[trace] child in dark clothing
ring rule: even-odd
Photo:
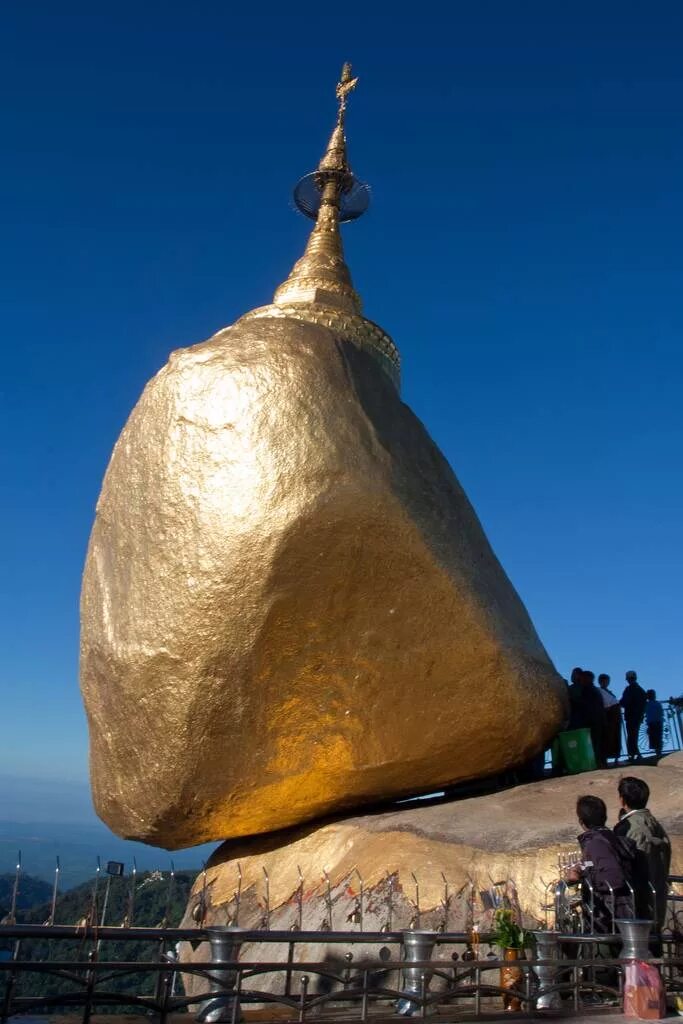
[[[646,690],[647,701],[645,707],[645,718],[647,726],[648,740],[651,749],[655,751],[657,758],[661,757],[662,752],[663,734],[663,726],[664,718],[662,704],[656,698],[656,692],[652,689]]]

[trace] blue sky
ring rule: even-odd
[[[3,720],[0,771],[18,776],[85,779],[87,742],[77,683],[78,595],[85,549],[100,484],[113,443],[146,382],[174,348],[200,341],[269,297],[301,252],[309,226],[291,208],[291,186],[315,165],[334,118],[334,85],[342,60],[350,59],[361,80],[347,119],[352,165],[374,188],[370,214],[344,230],[348,259],[367,314],[391,332],[403,355],[403,394],[452,463],[561,673],[578,663],[621,679],[632,666],[664,696],[681,691],[681,440],[683,169],[683,7],[680,3],[503,2],[346,6],[201,3],[10,3],[3,5],[0,53],[2,128],[0,287],[0,415],[1,673]]]

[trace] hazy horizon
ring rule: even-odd
[[[119,838],[97,817],[92,806],[89,784],[81,781],[62,782],[54,779],[19,777],[0,772],[0,790],[3,796],[0,806],[0,874],[14,871],[18,854],[21,850],[23,872],[47,880],[53,878],[56,856],[60,856],[60,875],[63,889],[94,876],[98,855],[104,864],[108,859],[124,861],[129,872],[135,858],[139,870],[154,869],[168,870],[172,860],[177,868],[199,868],[219,843],[206,844],[179,851],[171,851]]]

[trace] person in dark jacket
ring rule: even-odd
[[[581,881],[583,901],[586,907],[594,906],[592,930],[595,934],[607,934],[613,931],[612,915],[617,918],[631,915],[632,909],[628,885],[631,881],[632,867],[635,852],[631,844],[619,839],[612,830],[606,827],[607,809],[603,799],[588,795],[579,798],[576,807],[577,816],[583,832],[577,837],[582,853],[582,862],[567,872],[566,880],[571,883]]]
[[[614,829],[615,835],[629,838],[636,847],[635,871],[633,880],[636,904],[636,916],[644,919],[655,918],[655,930],[660,933],[664,925],[667,911],[668,881],[671,859],[671,842],[664,828],[647,808],[650,792],[646,781],[635,777],[622,777],[618,784],[618,794],[624,812]],[[655,888],[654,907],[650,884]]]
[[[582,714],[580,704],[580,699],[582,690],[581,683],[581,678],[583,674],[583,669],[579,667],[573,667],[570,677],[570,683],[568,686],[568,694],[570,709],[570,717],[567,729],[572,730],[582,727]]]
[[[583,701],[587,726],[590,730],[593,747],[598,767],[604,767],[606,763],[605,745],[607,726],[607,718],[604,703],[600,689],[595,684],[595,674],[587,669],[583,674],[582,682],[584,689]]]
[[[648,739],[650,747],[655,753],[658,759],[662,756],[664,718],[664,714],[661,702],[657,700],[656,693],[653,689],[648,689],[646,693],[647,700],[645,708],[645,719],[647,727]]]
[[[606,762],[612,757],[616,765],[621,753],[621,728],[622,718],[619,700],[609,687],[610,681],[610,676],[604,673],[598,676],[598,683],[605,710],[606,720],[604,753]]]
[[[625,676],[627,684],[620,701],[623,710],[627,736],[627,750],[630,760],[641,760],[638,744],[638,734],[644,717],[646,701],[646,691],[637,683],[637,673],[633,670],[626,672]]]
[[[593,672],[587,670],[575,669],[572,673],[572,684],[569,688],[570,712],[570,728],[575,729],[586,728],[590,730],[593,749],[598,766],[604,766],[606,762],[605,757],[605,747],[606,713],[601,693],[595,685],[595,676]]]

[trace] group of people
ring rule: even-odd
[[[647,723],[648,741],[658,758],[662,752],[664,718],[662,706],[653,689],[645,690],[638,682],[636,672],[631,670],[625,673],[626,686],[620,699],[610,689],[610,675],[600,674],[595,686],[595,674],[591,671],[576,667],[572,672],[568,690],[570,705],[570,718],[569,729],[589,728],[597,764],[603,768],[611,758],[616,762],[621,754],[621,735],[622,713],[626,729],[627,751],[630,761],[642,761],[638,743],[638,735],[644,719]]]
[[[660,933],[665,924],[671,854],[671,843],[666,831],[647,808],[650,792],[646,781],[635,777],[622,777],[618,784],[619,811],[618,820],[613,829],[607,827],[607,810],[605,802],[599,797],[589,795],[578,798],[576,810],[582,832],[578,837],[582,858],[580,863],[567,870],[566,882],[590,884],[594,909],[592,929],[595,934],[606,934],[614,931],[612,918],[637,918],[654,920],[654,934]],[[587,885],[584,902],[590,898]]]

